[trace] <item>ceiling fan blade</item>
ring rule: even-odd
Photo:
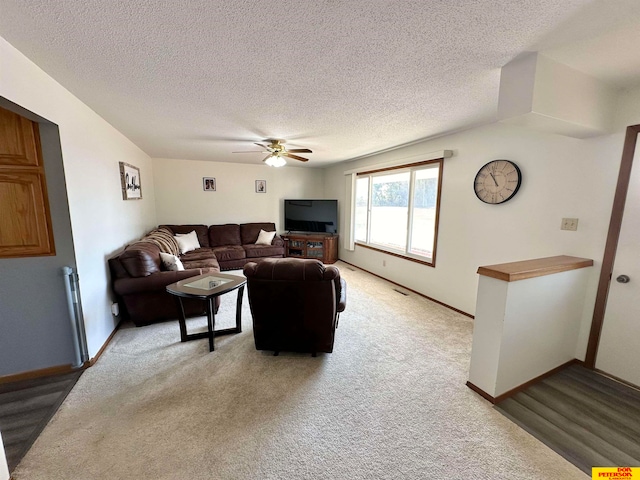
[[[306,162],[309,161],[307,160],[309,159],[294,155],[288,152],[286,152],[281,155],[300,161],[305,162]]]
[[[313,153],[312,150],[304,148],[300,149],[287,149],[288,152],[301,153]]]
[[[269,148],[267,147],[269,146],[258,143],[254,142],[254,144],[261,147],[267,149],[265,148]]]
[[[271,154],[270,154],[266,156],[262,161],[264,162],[272,156]]]
[[[231,153],[265,153],[262,150],[260,151],[235,151]]]

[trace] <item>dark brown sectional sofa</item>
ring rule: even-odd
[[[255,245],[260,230],[275,231],[275,223],[245,223],[247,224],[203,225],[162,225],[157,229],[174,234],[196,232],[201,248],[191,251],[179,256],[186,270],[180,271],[164,271],[160,258],[161,247],[149,241],[148,237],[154,232],[129,245],[120,253],[109,259],[113,291],[121,308],[124,318],[128,318],[137,326],[145,325],[159,321],[178,318],[174,297],[166,292],[166,286],[179,280],[204,273],[242,268],[246,262],[258,262],[265,258],[284,257],[284,241],[276,235],[271,245]],[[202,301],[191,299],[184,299],[185,315],[190,316],[204,315],[204,305]]]
[[[275,223],[247,223],[243,224],[205,225],[161,225],[160,228],[164,227],[170,229],[174,234],[196,232],[200,244],[202,248],[179,256],[186,269],[202,267],[202,260],[212,257],[213,252],[221,270],[241,269],[246,262],[267,257],[284,257],[284,241],[279,236],[275,237],[271,245],[255,245],[260,230],[275,231]]]

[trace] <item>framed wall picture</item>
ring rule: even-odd
[[[206,191],[211,192],[216,191],[216,179],[212,177],[203,177],[203,190]]]
[[[267,185],[266,180],[256,180],[255,183],[255,189],[256,193],[266,193],[267,189]]]
[[[119,162],[119,166],[121,179],[121,185],[123,200],[142,199],[140,171],[137,167],[123,162]]]

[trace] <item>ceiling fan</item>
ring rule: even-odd
[[[276,139],[270,139],[268,144],[258,143],[253,143],[265,150],[231,152],[234,153],[266,153],[268,154],[263,160],[267,165],[277,167],[284,166],[286,163],[285,157],[307,163],[308,159],[294,154],[295,153],[313,153],[312,150],[304,148],[298,149],[288,149],[283,145],[284,141]]]

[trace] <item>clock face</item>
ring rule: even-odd
[[[478,172],[474,181],[474,190],[478,198],[482,201],[489,204],[498,204],[506,202],[516,194],[521,184],[521,172],[517,165],[507,160],[494,160],[483,166]]]

